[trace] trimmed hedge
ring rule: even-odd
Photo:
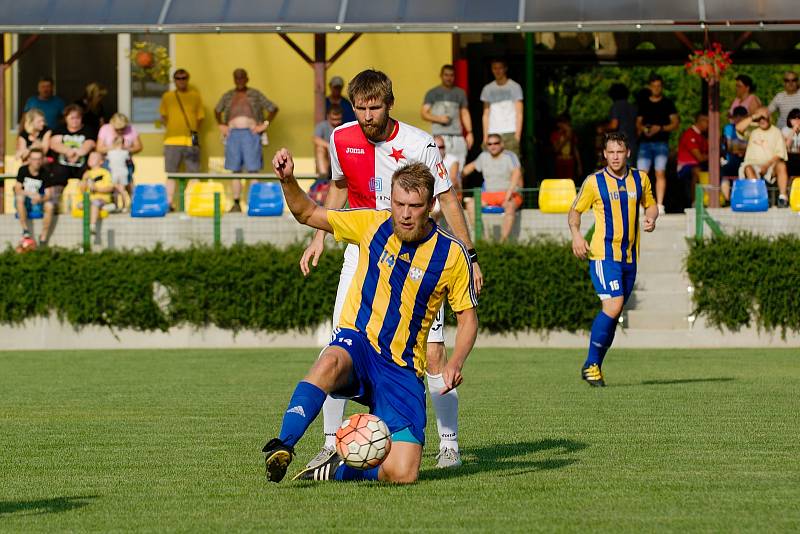
[[[788,331],[800,331],[800,238],[793,235],[785,235],[773,238],[745,233],[740,233],[694,244],[687,259],[687,269],[690,280],[695,289],[693,299],[696,314],[704,314],[708,319],[710,324],[735,331],[754,322],[757,327],[770,331],[779,329],[783,336]]]
[[[228,248],[199,247],[185,250],[111,251],[89,254],[57,248],[44,249],[21,255],[10,251],[0,254],[0,287],[4,288],[0,305],[0,323],[19,323],[30,317],[47,317],[52,313],[76,327],[95,325],[142,330],[165,330],[174,325],[187,324],[199,327],[211,325],[236,331],[246,329],[273,331],[314,328],[331,317],[342,259],[342,248],[329,247],[310,277],[303,278],[297,265],[303,249],[300,245],[279,249],[271,245],[239,246]],[[482,330],[493,332],[563,329],[572,331],[589,329],[597,307],[585,263],[573,258],[569,244],[539,240],[528,245],[481,245],[480,261],[487,283],[480,297],[479,314]]]

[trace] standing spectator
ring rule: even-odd
[[[798,75],[792,71],[787,71],[784,75],[783,81],[784,85],[784,91],[778,92],[769,104],[768,109],[770,114],[777,112],[779,113],[778,120],[774,123],[782,127],[787,123],[789,112],[795,108],[800,108],[800,95],[798,81]]]
[[[516,191],[522,184],[521,165],[515,153],[504,149],[502,138],[499,134],[490,134],[486,143],[487,149],[480,154],[477,159],[465,166],[462,173],[463,178],[475,171],[482,172],[484,179],[484,186],[480,201],[486,206],[502,206],[504,210],[504,217],[501,232],[501,242],[505,242],[510,235],[513,225],[516,212],[522,205],[522,196]],[[465,204],[467,209],[469,220],[474,220],[475,214],[474,198],[465,198]]]
[[[736,77],[736,82],[735,87],[736,95],[729,108],[729,114],[731,114],[735,108],[741,106],[747,108],[748,115],[754,113],[757,109],[763,105],[757,95],[755,95],[756,86],[752,79],[746,75],[742,74]]]
[[[708,154],[709,148],[707,136],[708,128],[708,115],[702,111],[695,115],[694,123],[682,133],[679,142],[677,158],[677,165],[678,177],[684,186],[689,186],[688,196],[693,202],[695,184],[697,184],[700,170],[708,170]]]
[[[97,132],[83,123],[82,107],[72,103],[64,109],[65,124],[56,129],[51,138],[51,149],[57,156],[56,164],[54,172],[54,183],[59,186],[65,186],[70,178],[81,179],[85,170],[87,156],[96,146]]]
[[[439,153],[442,158],[442,162],[448,173],[455,191],[457,195],[460,195],[462,190],[461,183],[461,171],[463,168],[458,157],[447,152],[444,136],[440,135],[436,135],[433,137]]]
[[[58,202],[57,191],[53,189],[52,176],[48,169],[44,165],[44,152],[39,148],[32,148],[28,156],[27,164],[20,167],[14,187],[18,217],[22,228],[23,238],[31,238],[31,232],[28,225],[28,218],[35,206],[40,206],[43,213],[43,224],[39,239],[41,245],[46,244],[55,207]]]
[[[770,124],[770,116],[769,109],[765,107],[760,107],[753,116],[745,118],[736,125],[736,129],[741,132],[745,132],[752,126],[756,127],[749,132],[747,148],[742,166],[745,177],[750,179],[763,178],[769,183],[773,183],[777,180],[779,195],[777,206],[781,208],[788,207],[788,196],[787,192],[788,178],[786,163],[787,155],[786,143],[780,129]]]
[[[258,172],[263,167],[262,146],[262,135],[278,112],[278,107],[258,90],[246,86],[249,80],[246,70],[238,67],[233,74],[235,89],[230,90],[222,96],[215,109],[215,116],[225,143],[225,169],[235,172]],[[240,199],[242,186],[241,180],[232,180],[232,190],[234,202],[230,212],[241,212]]]
[[[615,83],[609,88],[608,95],[612,101],[612,105],[609,114],[610,118],[606,130],[609,132],[618,132],[623,133],[630,144],[631,159],[635,161],[637,148],[636,137],[636,125],[637,107],[628,101],[629,95],[629,90],[623,83]],[[599,152],[602,153],[604,149],[604,138],[602,133],[599,140]]]
[[[574,180],[576,175],[582,175],[582,166],[577,146],[578,142],[577,136],[572,128],[569,115],[565,113],[556,118],[556,128],[552,133],[550,138],[551,146],[555,155],[555,178],[566,178]]]
[[[107,122],[107,118],[103,104],[103,100],[108,91],[98,83],[92,82],[87,85],[83,96],[78,100],[75,103],[81,107],[83,111],[83,123],[95,132],[97,132],[101,126]]]
[[[326,98],[326,113],[328,112],[332,105],[338,105],[342,110],[342,122],[345,123],[355,121],[357,120],[352,105],[346,97],[342,96],[342,92],[344,84],[343,78],[339,76],[333,76],[329,82],[330,93]]]
[[[173,76],[176,90],[165,92],[162,96],[159,109],[162,122],[165,126],[164,149],[165,173],[178,173],[182,162],[186,173],[200,173],[200,151],[199,132],[205,113],[201,96],[195,89],[189,87],[190,74],[184,69],[177,69]],[[175,179],[167,179],[168,203],[172,211],[176,184]]]
[[[342,124],[343,120],[343,109],[337,104],[333,104],[326,110],[326,120],[320,122],[315,126],[313,140],[315,148],[315,157],[317,173],[319,179],[330,180],[331,176],[330,167],[330,138],[335,128]]]
[[[669,141],[670,133],[679,127],[679,117],[674,104],[671,100],[663,95],[663,78],[654,72],[649,77],[648,85],[650,96],[642,100],[639,106],[636,125],[639,136],[639,150],[636,168],[649,173],[651,165],[655,168],[656,181],[655,188],[659,214],[663,214],[665,210],[663,205],[666,191],[666,167],[669,156]]]
[[[455,69],[453,65],[446,64],[440,70],[441,84],[429,90],[425,95],[421,111],[422,119],[432,123],[431,131],[434,136],[441,136],[444,140],[447,153],[457,158],[461,168],[465,165],[467,153],[474,143],[471,118],[469,113],[467,96],[463,89],[455,86]]]
[[[115,113],[111,118],[108,124],[103,125],[98,133],[96,151],[105,156],[108,161],[114,184],[121,186],[131,195],[132,191],[134,167],[132,156],[142,151],[143,147],[139,134],[123,113]]]
[[[48,77],[42,77],[37,84],[37,95],[29,97],[26,101],[23,110],[25,112],[35,109],[41,110],[44,114],[47,126],[52,130],[59,126],[62,116],[65,103],[60,97],[54,94],[54,83],[52,78]]]
[[[736,125],[742,120],[749,115],[747,109],[741,105],[733,109],[730,121],[725,126],[723,130],[723,149],[722,154],[723,160],[723,164],[721,168],[721,190],[724,197],[728,202],[730,198],[731,181],[735,180],[739,175],[739,171],[743,162],[747,146],[747,141],[743,134],[736,129]]]
[[[17,159],[24,165],[27,161],[30,151],[35,148],[40,149],[45,156],[49,150],[51,135],[51,129],[47,127],[44,113],[36,107],[24,113],[18,132],[16,154]]]
[[[507,77],[507,63],[501,59],[496,59],[491,61],[491,69],[495,79],[484,87],[481,92],[480,99],[483,103],[482,125],[483,129],[483,144],[486,145],[490,134],[497,134],[501,136],[504,148],[513,152],[519,157],[523,118],[523,93],[520,85]]]
[[[789,113],[786,126],[781,130],[786,141],[787,151],[787,173],[789,177],[796,177],[800,176],[800,108],[794,108]]]

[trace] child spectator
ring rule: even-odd
[[[736,125],[749,115],[748,110],[742,106],[734,108],[729,122],[723,129],[721,180],[721,190],[725,199],[729,201],[730,199],[731,182],[737,178],[739,174],[739,170],[743,161],[747,146],[747,141],[743,134],[737,131]]]
[[[96,235],[96,225],[100,210],[108,204],[112,203],[112,194],[117,186],[114,185],[111,174],[107,169],[103,168],[104,156],[96,151],[89,153],[88,162],[88,168],[83,176],[82,189],[90,193],[90,230],[92,235]]]

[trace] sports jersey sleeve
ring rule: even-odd
[[[329,149],[331,174],[332,180],[340,180],[345,178],[338,157],[338,153],[335,142],[336,129],[331,134],[329,142]]]
[[[449,190],[452,186],[447,170],[443,163],[437,146],[432,137],[428,137],[425,142],[426,145],[421,155],[421,160],[427,165],[434,177],[434,197]]]
[[[448,301],[453,311],[458,312],[477,307],[477,297],[474,290],[472,266],[462,245],[458,244],[453,244],[451,251],[454,257],[454,263],[448,284]]]
[[[341,210],[328,210],[327,215],[328,221],[334,231],[334,236],[337,241],[343,241],[354,244],[359,244],[364,237],[371,235],[370,228],[384,221],[390,217],[391,213],[387,210],[361,209],[345,209]]]
[[[584,181],[572,207],[580,213],[584,213],[590,209],[595,199],[595,191],[593,185],[595,183],[595,179],[593,175],[589,175]],[[649,185],[649,181],[643,173],[642,181],[644,190],[644,182],[647,181]]]
[[[653,194],[652,190],[652,186],[648,176],[645,172],[641,172],[642,196],[641,203],[643,207],[647,208],[654,205],[656,203]]]

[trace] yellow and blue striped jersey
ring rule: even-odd
[[[606,168],[586,178],[576,199],[573,204],[575,210],[582,213],[591,208],[595,216],[595,228],[590,247],[590,260],[610,260],[627,263],[635,263],[638,257],[640,228],[639,219],[639,204],[647,208],[655,204],[650,181],[646,173],[630,167],[624,178],[618,178],[609,173]]]
[[[394,233],[390,210],[352,209],[348,210],[328,210],[328,219],[337,240],[359,245],[359,262],[346,297],[338,327],[356,329],[366,335],[373,348],[382,356],[390,359],[399,366],[413,369],[420,378],[426,367],[426,347],[428,332],[445,296],[454,311],[458,312],[478,306],[472,278],[472,267],[464,245],[433,223],[433,230],[422,240],[412,243],[401,241]]]

